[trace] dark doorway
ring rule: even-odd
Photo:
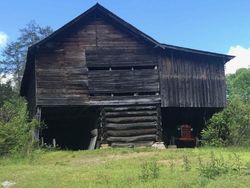
[[[219,108],[190,108],[186,107],[186,108],[169,107],[167,108],[162,108],[161,111],[162,117],[163,139],[166,145],[172,144],[176,144],[177,143],[173,143],[180,134],[178,128],[179,126],[184,125],[190,125],[192,128],[192,133],[193,137],[200,137],[200,133],[201,131],[204,127],[206,122],[212,115],[220,110]],[[189,144],[185,143],[179,146],[182,147],[189,146]]]
[[[78,150],[84,149],[88,149],[90,142],[92,136],[90,132],[98,126],[99,113],[99,109],[95,107],[46,107],[42,109],[41,121],[45,123],[45,128],[41,130],[40,137],[43,137],[44,141],[47,145],[52,145],[52,140],[54,139],[56,140],[56,144],[59,148],[63,149]]]

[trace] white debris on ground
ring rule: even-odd
[[[16,184],[16,183],[12,181],[7,181],[7,180],[1,183],[1,184],[4,188],[8,188]]]
[[[155,142],[152,146],[153,148],[162,149],[166,149],[166,148],[163,142]]]

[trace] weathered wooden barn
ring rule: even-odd
[[[183,124],[190,124],[194,130],[194,134],[198,135],[205,122],[211,115],[225,106],[226,102],[226,92],[224,66],[233,56],[185,48],[159,43],[109,11],[100,5],[97,4],[56,31],[48,37],[29,48],[27,57],[27,61],[21,87],[21,95],[27,99],[31,117],[35,116],[45,123],[47,128],[39,131],[39,138],[43,137],[45,143],[51,144],[53,138],[61,148],[78,149],[92,149],[98,147],[102,144],[107,144],[111,146],[149,146],[158,141],[163,141],[167,144],[175,132],[177,126]]]

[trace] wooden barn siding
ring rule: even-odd
[[[47,106],[54,105],[72,105],[103,104],[99,102],[106,100],[106,103],[118,104],[118,100],[125,100],[125,97],[99,97],[91,99],[89,95],[88,76],[88,70],[86,64],[85,50],[93,49],[108,49],[112,51],[112,49],[118,50],[119,48],[121,54],[115,57],[113,62],[118,64],[121,62],[115,61],[123,57],[127,58],[121,55],[123,51],[134,51],[133,58],[129,60],[137,63],[141,61],[138,57],[143,57],[142,55],[143,51],[147,53],[147,48],[144,43],[139,42],[129,35],[128,34],[117,29],[102,18],[98,18],[91,21],[80,28],[72,28],[71,32],[66,35],[61,37],[52,43],[52,48],[47,47],[41,48],[37,54],[36,72],[37,90],[37,105],[43,105]],[[140,102],[157,101],[159,102],[160,97],[144,96],[146,97],[139,96],[135,97],[129,96],[126,104],[132,104]],[[149,75],[147,76],[151,78],[153,76]],[[113,76],[112,74],[105,76]]]
[[[161,97],[154,95],[159,92],[159,74],[157,68],[158,63],[157,58],[153,50],[145,49],[138,50],[132,49],[99,49],[101,50],[95,49],[97,50],[90,50],[86,51],[86,55],[87,65],[89,69],[88,74],[88,79],[89,91],[91,95],[92,93],[91,100],[92,103],[107,104],[112,104],[114,105],[119,104],[154,103],[159,103]],[[130,96],[138,93],[139,96]],[[120,94],[124,96],[115,96],[116,94]],[[114,97],[110,97],[111,94],[114,94]],[[100,68],[105,70],[99,70]],[[141,95],[143,92],[143,96]]]
[[[154,70],[148,70],[113,70],[115,71],[104,70],[90,71],[89,74],[89,92],[92,93],[96,94],[105,93],[126,93],[131,92],[129,93],[144,92],[159,92],[159,80],[158,71],[153,69]]]
[[[161,101],[162,107],[224,107],[226,102],[226,92],[224,69],[224,64],[215,60],[217,59],[211,60],[205,59],[204,57],[198,56],[186,56],[179,54],[172,54],[164,56],[159,58],[160,66],[160,76],[161,80],[160,84],[161,90]]]
[[[118,67],[139,66],[154,66],[158,64],[157,61],[157,57],[154,50],[150,49],[99,49],[96,49],[92,50],[87,50],[86,53],[87,59],[87,63],[88,67],[93,67],[91,68],[98,67]]]

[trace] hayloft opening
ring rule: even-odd
[[[43,140],[44,144],[51,146],[53,146],[53,139],[56,144],[56,146],[62,149],[77,150],[88,149],[92,141],[93,135],[92,131],[97,128],[98,121],[99,117],[99,109],[95,107],[68,107],[52,107],[42,108],[41,120],[46,125],[40,132],[40,140]]]
[[[166,108],[162,108],[161,111],[162,117],[163,139],[166,145],[177,145],[177,147],[193,147],[198,143],[191,141],[192,138],[197,139],[199,139],[201,131],[205,126],[206,121],[215,113],[219,111],[221,109],[215,108],[188,108],[168,107]],[[187,127],[191,130],[191,136],[189,135],[183,135],[181,127],[183,125]],[[178,138],[180,138],[185,138],[182,140]]]

